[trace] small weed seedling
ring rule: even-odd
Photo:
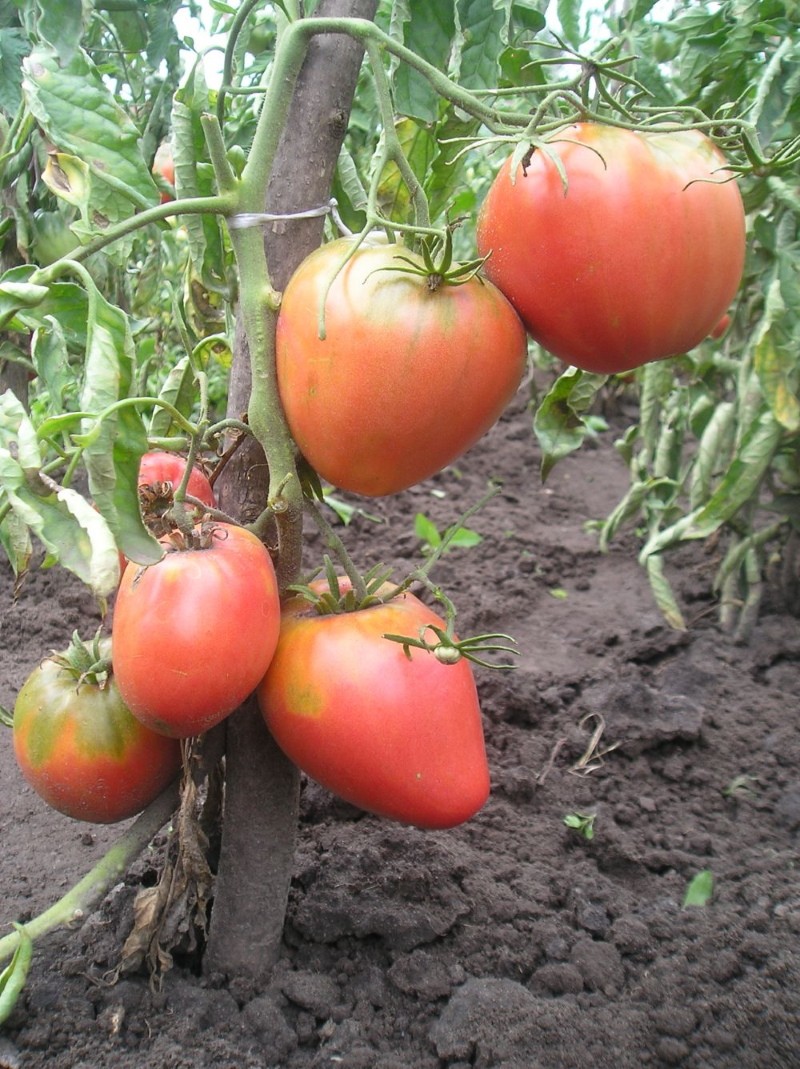
[[[575,811],[567,814],[563,819],[563,823],[569,828],[574,830],[586,840],[589,841],[593,840],[595,833],[594,827],[596,818],[596,813],[587,814]]]
[[[737,799],[742,796],[756,796],[757,792],[755,788],[750,785],[757,782],[756,777],[746,774],[742,774],[733,778],[726,787],[722,789],[723,797]]]
[[[414,531],[416,536],[423,541],[422,551],[425,556],[429,555],[441,545],[446,537],[450,540],[445,552],[458,548],[471,548],[477,545],[483,540],[483,536],[476,531],[466,527],[460,526],[455,529],[449,528],[444,531],[440,531],[430,518],[419,512],[415,518]]]
[[[689,881],[683,902],[683,908],[694,907],[705,907],[709,902],[712,896],[714,888],[714,879],[712,871],[707,869],[699,872]]]

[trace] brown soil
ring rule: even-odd
[[[363,815],[307,782],[283,956],[267,989],[215,985],[179,965],[154,994],[143,974],[109,985],[138,885],[155,879],[152,850],[78,930],[52,934],[38,943],[27,988],[0,1039],[0,1065],[37,1069],[444,1069],[636,1069],[676,1065],[690,1069],[780,1069],[798,1066],[800,992],[798,834],[800,827],[800,621],[783,610],[778,591],[769,598],[750,647],[735,647],[717,629],[709,588],[719,548],[698,546],[672,557],[670,572],[692,627],[685,634],[670,630],[656,611],[630,535],[603,557],[585,523],[605,516],[625,489],[627,475],[612,448],[613,433],[559,465],[543,488],[527,412],[521,402],[458,466],[398,498],[365,506],[388,523],[357,517],[345,534],[359,564],[412,562],[420,552],[412,521],[419,510],[444,527],[484,493],[489,479],[503,479],[503,490],[472,523],[485,537],[477,548],[450,552],[435,575],[460,605],[459,631],[508,631],[523,651],[515,673],[478,672],[493,781],[492,797],[478,817],[452,832],[422,832]],[[2,783],[0,879],[4,920],[27,919],[53,902],[100,858],[119,830],[78,824],[49,810],[23,782],[14,762],[9,731],[0,745]],[[89,595],[60,571],[33,573],[12,606],[10,576],[3,570],[0,702],[9,706],[20,684],[47,649],[65,646],[74,627],[90,635],[98,618]],[[714,894],[708,906],[682,908],[687,884],[702,869],[714,873]],[[597,814],[591,842],[562,823],[573,812]],[[582,760],[599,724],[601,757]]]

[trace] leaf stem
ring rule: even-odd
[[[83,920],[86,914],[124,874],[132,862],[170,818],[178,803],[177,780],[150,804],[86,876],[53,905],[27,923],[23,928],[32,941],[57,928],[70,926]],[[16,930],[0,940],[0,962],[12,956],[21,939],[20,931]]]

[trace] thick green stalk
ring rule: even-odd
[[[294,448],[279,399],[275,366],[275,333],[280,299],[271,283],[261,227],[257,225],[238,226],[236,215],[230,220],[230,234],[240,276],[240,312],[250,354],[252,383],[248,411],[248,426],[264,451],[270,475],[267,506],[261,522],[256,524],[256,532],[263,535],[262,524],[275,518],[278,541],[278,576],[281,586],[292,581],[300,568],[303,501],[301,488],[296,469]],[[282,34],[261,115],[238,190],[237,215],[263,213],[265,193],[289,110],[295,85],[304,61],[310,37],[294,31],[297,24],[290,24]]]

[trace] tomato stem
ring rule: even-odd
[[[52,906],[28,922],[24,926],[28,936],[33,940],[59,927],[66,927],[82,921],[88,912],[119,880],[132,862],[170,818],[178,803],[178,786],[176,781],[148,806],[86,876]],[[11,957],[20,943],[21,936],[18,930],[0,939],[0,962]]]

